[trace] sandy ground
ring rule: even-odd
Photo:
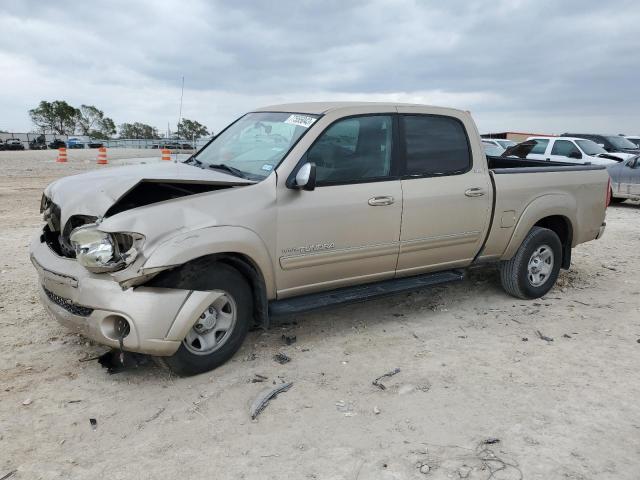
[[[104,349],[70,333],[48,318],[38,301],[36,275],[26,255],[30,238],[41,225],[38,209],[42,187],[55,178],[95,167],[95,151],[69,151],[69,164],[54,164],[55,151],[0,153],[0,463],[0,478],[12,472],[15,479],[220,479],[522,479],[640,479],[640,206],[628,203],[609,208],[605,238],[576,248],[572,269],[562,273],[558,286],[542,299],[525,303],[503,294],[495,269],[474,270],[464,283],[298,317],[295,322],[264,332],[252,332],[241,351],[227,364],[211,373],[182,379],[152,365],[110,376],[96,361],[81,361],[102,353]],[[256,421],[249,420],[248,406],[263,388],[281,380],[294,382],[293,388],[274,399]],[[157,156],[157,152],[110,150],[110,159],[138,156]],[[386,391],[372,386],[372,380],[396,367],[401,373],[383,381]],[[283,351],[293,359],[282,366],[271,357]],[[297,336],[296,344],[284,346],[283,333]],[[268,377],[268,383],[250,383],[256,373]],[[536,329],[554,340],[548,342],[537,337]],[[482,444],[492,437],[498,443]]]

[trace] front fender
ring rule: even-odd
[[[533,226],[545,217],[554,216],[561,216],[567,218],[573,227],[576,223],[576,219],[577,205],[574,197],[570,195],[561,193],[554,193],[540,196],[531,201],[524,209],[517,223],[513,233],[505,251],[502,256],[503,260],[511,259],[518,249]]]
[[[159,270],[183,264],[191,260],[208,255],[223,253],[233,253],[245,255],[252,260],[263,276],[269,299],[275,295],[275,283],[272,259],[264,242],[254,231],[243,227],[233,226],[214,226],[181,233],[169,239],[158,246],[146,261],[141,269],[143,274],[152,273]]]

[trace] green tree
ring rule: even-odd
[[[80,110],[70,105],[65,101],[56,101],[50,102],[42,100],[37,108],[29,110],[29,114],[32,121],[43,133],[51,132],[52,133],[71,135],[74,133],[80,116]]]
[[[160,138],[158,132],[156,128],[149,125],[138,122],[133,123],[124,123],[120,125],[119,130],[119,138],[138,139],[156,139]]]
[[[111,118],[105,116],[103,111],[92,105],[81,105],[80,110],[80,114],[78,120],[78,127],[81,134],[86,135],[96,138],[106,139],[115,134],[116,130],[115,124]]]
[[[178,123],[177,130],[177,137],[189,140],[196,139],[209,135],[208,128],[196,121],[187,119],[183,119],[182,121]]]

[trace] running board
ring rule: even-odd
[[[447,271],[386,280],[368,284],[346,287],[329,291],[309,294],[280,300],[269,301],[269,316],[284,316],[339,305],[362,302],[372,299],[409,291],[419,290],[428,287],[463,280],[464,276],[462,271],[456,270]]]

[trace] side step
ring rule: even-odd
[[[386,280],[373,283],[342,288],[329,291],[309,294],[281,300],[276,300],[269,302],[269,316],[283,316],[339,305],[361,302],[376,298],[457,281],[462,281],[464,277],[463,272],[459,270],[447,271]]]

